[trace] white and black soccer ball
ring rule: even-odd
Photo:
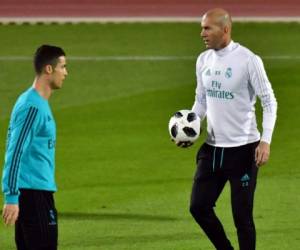
[[[198,139],[198,138],[200,134],[200,119],[198,115],[194,112],[190,110],[179,110],[172,116],[169,122],[169,132],[171,137],[176,143],[179,142],[193,142]]]

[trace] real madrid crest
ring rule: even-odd
[[[225,75],[226,78],[231,78],[232,76],[232,68],[228,67],[226,70]]]

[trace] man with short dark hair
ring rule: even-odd
[[[55,180],[55,160],[56,126],[48,101],[54,89],[60,89],[67,74],[65,52],[59,47],[48,45],[43,45],[36,50],[34,57],[34,66],[36,74],[32,87],[20,95],[15,104],[12,112],[7,135],[6,150],[2,182],[2,187],[4,195],[4,206],[2,215],[5,225],[15,225],[15,237],[16,245],[18,250],[56,250],[58,237],[57,214],[52,193],[57,190]]]
[[[270,154],[270,145],[276,119],[277,103],[270,83],[267,76],[261,59],[248,49],[231,40],[231,32],[232,24],[230,14],[223,9],[218,8],[207,11],[201,21],[202,30],[201,34],[207,50],[198,57],[196,67],[197,84],[195,100],[192,110],[199,115],[202,121],[206,116],[208,137],[199,150],[197,156],[197,169],[195,174],[191,197],[190,210],[191,214],[213,244],[217,250],[232,250],[233,248],[221,224],[214,211],[215,204],[227,181],[229,181],[231,189],[231,203],[234,221],[237,231],[240,250],[254,250],[256,243],[256,234],[253,216],[253,204],[258,168],[267,162]],[[257,96],[261,101],[263,112],[262,136],[258,131],[256,122],[255,109],[255,104]],[[180,142],[177,146],[186,147],[192,145],[186,142]]]

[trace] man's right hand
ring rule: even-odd
[[[178,142],[175,144],[179,147],[183,148],[187,148],[193,145],[193,143],[189,141],[181,141],[183,142]]]
[[[2,217],[4,221],[5,225],[14,225],[19,215],[19,205],[17,204],[5,204],[3,208]]]

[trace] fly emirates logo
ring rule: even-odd
[[[207,79],[206,93],[208,97],[223,99],[225,99],[229,100],[234,99],[234,95],[233,92],[226,90],[225,91],[222,87],[222,83],[219,81],[215,80]],[[214,71],[214,72],[209,69],[208,69],[205,74],[206,77],[210,78],[213,72],[215,76],[221,76],[222,74],[222,72],[217,70],[218,71]],[[227,68],[225,74],[225,78],[229,79],[230,78],[232,77],[232,70],[231,68]]]

